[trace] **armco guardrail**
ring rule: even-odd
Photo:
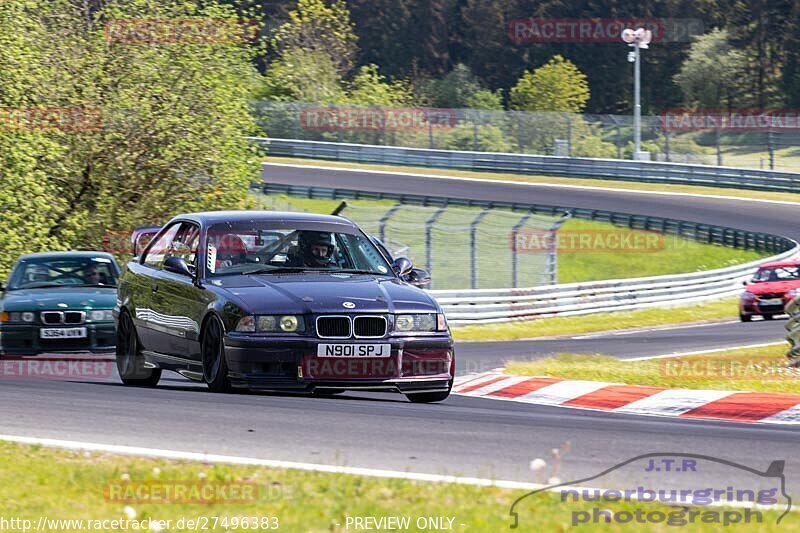
[[[554,216],[561,216],[568,212],[575,218],[611,223],[619,227],[655,232],[687,238],[706,243],[773,253],[782,253],[793,248],[797,244],[792,240],[784,237],[721,226],[710,225],[681,220],[591,209],[523,203],[490,201],[455,198],[431,197],[422,195],[359,191],[347,189],[299,186],[269,183],[269,172],[267,166],[263,173],[264,184],[261,188],[265,194],[286,194],[311,198],[340,199],[359,199],[378,200],[387,199],[403,203],[431,206],[459,206],[502,209]]]
[[[628,181],[723,187],[769,191],[800,192],[800,174],[778,171],[670,163],[517,154],[440,150],[283,139],[250,138],[266,146],[269,155],[366,163],[375,163],[425,167],[530,174],[544,174],[561,176],[608,179]]]
[[[452,291],[431,291],[442,307],[451,323],[457,325],[500,322],[554,316],[567,316],[612,311],[617,311],[700,302],[741,294],[743,281],[750,278],[760,264],[766,261],[784,259],[797,253],[798,249],[794,249],[768,259],[716,270],[675,275],[544,286],[525,289]]]
[[[500,208],[550,214],[559,214],[568,211],[578,218],[607,221],[616,225],[683,236],[701,241],[778,252],[775,256],[762,260],[716,270],[663,276],[541,286],[528,288],[430,291],[442,306],[450,322],[455,325],[490,323],[554,316],[563,316],[635,309],[706,301],[739,294],[742,290],[742,282],[752,276],[758,265],[768,261],[783,259],[797,254],[800,249],[795,241],[788,238],[684,221],[613,212],[516,203],[496,202],[357,191],[352,190],[283,185],[265,183],[262,192],[297,195],[313,198],[362,199],[391,199],[396,201],[429,205],[461,205]]]

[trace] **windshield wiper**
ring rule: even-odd
[[[381,275],[391,275],[388,273],[383,273],[370,270],[346,269],[331,271],[331,273],[339,273],[358,274]]]
[[[298,272],[316,271],[302,267],[263,267],[258,269],[254,269],[242,272],[241,275],[269,274],[291,273]]]

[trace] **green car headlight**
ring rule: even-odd
[[[436,314],[405,314],[403,315],[397,315],[395,321],[395,330],[399,332],[432,332],[437,330],[437,318]]]
[[[89,313],[89,316],[92,322],[111,321],[113,320],[113,310],[94,310]]]

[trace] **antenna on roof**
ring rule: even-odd
[[[347,205],[346,201],[342,201],[334,210],[330,215],[337,216],[347,207]]]

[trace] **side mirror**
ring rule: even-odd
[[[746,286],[748,283],[748,281],[746,280],[742,282],[742,285]]]
[[[5,290],[5,286],[1,281],[0,283],[0,293],[4,292]]]
[[[431,277],[428,271],[423,269],[413,268],[404,278],[405,281],[419,288],[423,288],[428,285],[429,285],[431,281]]]
[[[163,270],[177,274],[182,275],[189,277],[194,277],[188,265],[185,260],[179,257],[175,256],[169,256],[165,261],[163,266]]]
[[[413,265],[410,259],[403,257],[399,257],[394,260],[392,264],[392,269],[398,276],[402,278],[409,274],[413,270]]]

